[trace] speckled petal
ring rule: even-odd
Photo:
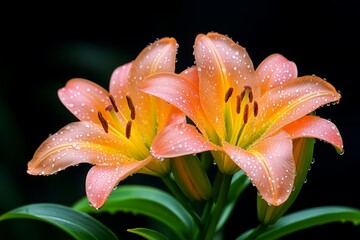
[[[119,139],[110,134],[106,134],[103,129],[99,126],[90,122],[75,122],[69,124],[61,129],[56,133],[48,137],[39,147],[34,154],[33,158],[28,164],[28,173],[34,175],[47,175],[55,173],[71,166],[77,165],[81,163],[88,163],[105,166],[108,166],[127,163],[130,159],[123,154],[130,154],[131,149],[123,144]]]
[[[168,126],[161,131],[155,138],[151,147],[151,151],[152,155],[156,158],[167,158],[197,153],[210,150],[214,150],[216,147],[205,139],[198,131],[193,125],[187,124],[174,124]]]
[[[256,186],[260,194],[269,204],[277,206],[287,200],[292,190],[295,177],[295,164],[292,153],[292,142],[289,135],[286,132],[282,131],[262,141],[261,141],[250,149],[246,150],[230,144],[226,142],[223,142],[223,147],[225,151],[230,157],[249,177],[254,186]]]
[[[123,165],[119,165],[115,167],[93,166],[89,171],[87,175],[86,182],[86,193],[90,204],[95,208],[100,208],[105,202],[110,195],[113,190],[118,184],[122,180],[135,173],[151,161],[150,156],[146,159],[141,161],[133,161]]]
[[[247,146],[260,137],[267,137],[284,126],[314,111],[321,106],[334,102],[338,102],[341,96],[331,84],[316,76],[303,76],[287,82],[281,86],[267,91],[258,102],[258,115],[255,117],[251,116],[244,130],[244,133],[241,137],[241,146]]]
[[[201,128],[203,121],[200,120],[204,118],[203,110],[200,107],[200,102],[198,92],[199,91],[197,83],[186,77],[185,76],[173,73],[159,73],[151,75],[144,80],[140,87],[141,90],[147,93],[158,97],[164,100],[180,109],[202,130],[205,128]]]
[[[287,59],[283,56],[279,54],[272,54],[265,59],[261,63],[256,70],[257,80],[257,86],[253,90],[255,99],[258,98],[270,89],[280,86],[289,80],[297,77],[297,67],[295,63]]]
[[[288,132],[293,139],[299,138],[306,137],[316,138],[324,141],[329,143],[334,146],[338,153],[343,153],[343,143],[342,138],[338,129],[335,124],[330,121],[317,116],[305,116],[287,125],[283,129]]]
[[[174,72],[175,70],[176,54],[178,45],[175,39],[164,37],[150,44],[145,48],[142,51],[134,61],[133,61],[127,86],[128,91],[127,95],[132,99],[135,108],[136,116],[136,126],[140,133],[148,133],[142,137],[144,137],[146,142],[150,142],[156,133],[156,129],[154,128],[158,123],[159,118],[165,118],[159,120],[165,122],[166,122],[168,117],[166,114],[172,111],[167,108],[174,107],[163,102],[159,102],[160,100],[141,91],[138,88],[141,82],[149,75],[158,72]]]
[[[245,49],[226,36],[212,32],[206,35],[200,34],[196,37],[194,47],[194,53],[199,75],[199,92],[201,104],[208,119],[208,123],[211,124],[221,138],[224,138],[226,133],[224,115],[225,95],[229,88],[234,88],[234,94],[240,94],[240,89],[242,90],[245,85],[251,86],[253,82],[254,70],[252,62]],[[236,100],[230,102],[233,106],[232,109],[236,109]]]
[[[100,123],[98,117],[98,111],[101,111],[105,119],[111,119],[109,112],[104,110],[107,106],[111,104],[108,91],[103,88],[95,83],[85,79],[76,78],[68,81],[64,87],[58,90],[58,95],[61,101],[71,113],[75,115],[80,121],[89,121],[101,124]]]
[[[114,70],[111,76],[109,87],[109,91],[112,96],[114,97],[116,104],[116,105],[119,110],[118,117],[122,124],[126,125],[127,120],[126,119],[125,113],[129,114],[129,110],[127,104],[126,97],[127,93],[128,95],[127,82],[129,78],[129,75],[132,64],[132,62],[125,64],[118,67]]]

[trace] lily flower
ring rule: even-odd
[[[96,208],[100,208],[120,181],[136,172],[160,176],[170,172],[170,165],[167,160],[162,161],[153,158],[150,153],[152,142],[158,132],[162,131],[167,124],[180,123],[185,121],[185,115],[175,107],[159,99],[138,90],[138,85],[146,76],[160,71],[169,72],[174,72],[176,59],[177,43],[174,38],[164,38],[154,42],[145,48],[134,61],[118,67],[112,74],[108,91],[95,83],[85,79],[70,79],[65,86],[58,91],[58,96],[67,109],[81,121],[70,123],[54,134],[48,137],[38,148],[29,162],[27,172],[32,175],[51,175],[70,166],[75,166],[81,163],[88,163],[93,165],[87,174],[86,183],[86,194],[91,205]]]
[[[195,66],[188,68],[180,74],[170,73],[158,73],[150,75],[141,83],[140,90],[158,97],[172,104],[182,110],[194,124],[190,123],[179,125],[176,131],[165,131],[154,139],[151,153],[156,157],[173,157],[182,155],[199,153],[204,145],[212,145],[211,152],[220,171],[226,174],[230,175],[241,169],[245,172],[262,197],[270,204],[277,206],[283,203],[289,196],[293,188],[296,169],[293,153],[293,139],[309,137],[320,139],[332,144],[339,153],[343,151],[342,139],[338,130],[332,122],[316,116],[307,115],[323,105],[339,102],[341,96],[331,84],[319,77],[313,75],[297,77],[297,66],[280,54],[273,54],[268,57],[255,69],[246,49],[227,36],[213,32],[206,34],[199,34],[196,38],[194,45]]]

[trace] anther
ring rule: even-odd
[[[241,95],[238,95],[237,97],[236,112],[238,115],[240,113],[241,107],[241,102],[242,98]]]
[[[127,103],[130,110],[130,116],[133,121],[135,118],[135,108],[131,99],[129,96],[126,96]]]
[[[245,90],[243,90],[240,95],[240,101],[242,101],[245,95]]]
[[[129,140],[131,132],[132,121],[131,120],[127,122],[126,127],[126,133],[125,131],[126,138],[128,138]]]
[[[252,103],[253,99],[253,94],[251,88],[250,89],[248,97],[249,95],[249,102]]]
[[[248,112],[249,106],[250,105],[246,104],[244,109],[244,113],[243,118],[245,125],[247,123],[248,119]]]
[[[98,113],[98,117],[105,132],[108,133],[108,124],[107,122],[102,115],[100,111]]]
[[[231,86],[226,93],[225,96],[225,100],[224,98],[226,104],[227,100],[228,101],[231,96],[233,92],[233,88]]]
[[[258,113],[258,104],[255,100],[254,102],[254,116],[256,117]]]
[[[116,113],[117,111],[118,113],[118,108],[117,108],[115,100],[112,95],[109,95],[110,100],[113,107]]]

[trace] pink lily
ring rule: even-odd
[[[150,153],[152,142],[156,135],[163,130],[166,125],[185,121],[184,114],[172,105],[138,90],[138,85],[146,76],[160,71],[167,72],[174,72],[175,68],[177,45],[176,40],[172,38],[163,38],[145,48],[134,61],[118,67],[113,73],[110,81],[109,92],[95,83],[84,79],[72,79],[62,88],[57,92],[61,102],[81,121],[70,123],[48,138],[41,144],[28,164],[28,173],[34,175],[49,175],[65,169],[70,166],[75,166],[81,163],[88,163],[94,165],[87,174],[86,183],[86,192],[89,202],[93,207],[98,208],[102,206],[112,191],[118,184],[122,180],[136,172],[160,176],[171,171],[168,161],[160,161],[152,157]]]
[[[263,198],[270,204],[277,206],[286,201],[292,190],[296,171],[292,148],[292,140],[298,138],[309,137],[321,139],[332,144],[339,153],[343,151],[342,139],[336,126],[331,122],[322,118],[307,115],[320,107],[329,103],[339,102],[341,96],[330,83],[316,76],[307,76],[297,77],[297,68],[295,64],[279,54],[270,55],[255,70],[252,62],[245,49],[227,36],[212,32],[206,35],[200,34],[196,37],[194,48],[196,66],[189,68],[180,74],[170,73],[158,73],[148,76],[141,84],[141,90],[165,100],[182,110],[193,122],[195,126],[188,124],[179,125],[174,131],[165,131],[156,137],[153,143],[152,150],[153,157],[172,157],[181,155],[198,153],[203,151],[205,145],[212,150],[213,156],[220,171],[230,175],[241,169],[246,173]],[[164,141],[168,142],[167,146]]]

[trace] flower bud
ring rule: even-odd
[[[313,154],[315,139],[311,138],[301,138],[293,140],[293,154],[296,166],[296,175],[293,190],[288,199],[282,204],[278,206],[273,206],[269,205],[266,201],[259,196],[257,198],[257,206],[258,218],[261,223],[265,225],[274,224],[290,207],[293,203],[297,197],[305,181],[313,158]]]
[[[198,201],[206,200],[210,198],[212,193],[212,188],[206,172],[202,166],[197,156],[193,155],[184,155],[186,156],[177,157],[171,160],[171,167],[174,178],[177,184],[183,193],[190,199]]]

